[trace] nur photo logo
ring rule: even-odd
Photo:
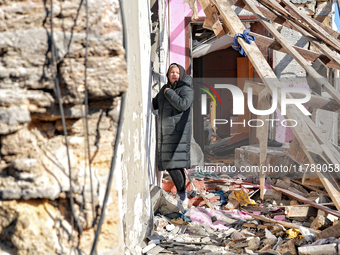
[[[250,112],[255,115],[271,115],[277,108],[279,104],[282,116],[286,115],[288,105],[294,105],[305,115],[310,115],[312,114],[302,105],[309,101],[311,97],[310,91],[304,88],[286,87],[281,88],[279,94],[277,88],[273,88],[272,94],[271,107],[265,110],[259,110],[254,107],[253,96],[253,87],[247,87],[247,105]],[[214,84],[214,87],[202,82],[197,82],[207,87],[205,88],[199,88],[206,93],[201,94],[201,115],[207,115],[207,95],[209,95],[216,105],[217,103],[215,98],[213,95],[207,88],[211,90],[216,96],[222,106],[232,109],[232,115],[245,115],[244,103],[245,99],[244,94],[240,88],[234,85],[228,84]],[[240,122],[234,122],[230,121],[230,125],[238,125],[242,124],[245,127],[247,123],[249,127],[260,127],[264,125],[264,121],[259,119],[249,119],[251,120]],[[222,100],[216,89],[227,89],[231,92],[232,98],[232,105],[223,104]],[[281,125],[285,127],[293,127],[297,125],[297,120],[291,119],[286,119],[281,121]],[[213,119],[214,128],[218,124],[227,124],[229,121],[226,119]],[[303,94],[304,98],[292,98],[289,93],[296,93]],[[280,121],[279,119],[265,119],[273,126],[275,122]]]

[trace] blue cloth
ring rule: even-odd
[[[213,191],[214,194],[221,197],[221,201],[220,199],[221,205],[225,204],[225,198],[224,191],[222,190],[218,191]]]
[[[234,41],[232,45],[233,49],[234,49],[240,52],[241,55],[246,56],[247,56],[245,52],[241,46],[238,42],[237,38],[239,37],[246,41],[249,44],[251,44],[251,41],[255,41],[257,39],[254,36],[249,34],[250,32],[250,30],[248,29],[244,29],[246,30],[242,33],[244,34],[238,33],[236,34],[234,38]]]

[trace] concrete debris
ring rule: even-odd
[[[256,237],[252,239],[248,242],[248,249],[253,250],[257,250],[260,245],[260,238],[258,237]]]
[[[325,229],[327,227],[331,226],[331,221],[329,219],[322,215],[317,215],[316,217],[311,224],[311,226],[310,227],[314,229]]]
[[[305,254],[336,254],[340,240],[340,234],[337,217],[325,212],[324,207],[335,205],[325,196],[298,184],[299,180],[291,180],[287,177],[276,180],[272,178],[265,183],[265,197],[261,200],[259,189],[259,180],[251,176],[238,175],[225,178],[218,175],[204,179],[194,176],[194,171],[189,171],[194,181],[199,182],[200,188],[210,202],[214,201],[215,209],[211,209],[204,203],[195,204],[191,201],[198,199],[190,196],[190,186],[188,189],[190,209],[182,210],[176,206],[176,194],[171,192],[171,187],[165,186],[164,190],[156,186],[151,187],[151,197],[154,215],[154,235],[148,238],[143,250],[147,254],[185,254],[189,253],[202,254],[290,254],[294,255]],[[322,206],[320,211],[325,214],[318,213],[318,207],[297,200],[275,188],[280,187],[290,192],[308,199],[313,197],[315,204]]]
[[[326,245],[322,245],[303,247],[299,247],[298,250],[300,255],[317,255],[321,254],[325,255],[330,254],[337,254],[337,245],[335,244],[324,244]]]

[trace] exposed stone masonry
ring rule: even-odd
[[[1,249],[12,254],[69,254],[71,247],[77,247],[79,241],[79,249],[89,253],[94,236],[93,219],[98,216],[105,191],[111,161],[119,111],[120,96],[127,88],[126,66],[122,44],[122,29],[119,19],[119,4],[117,0],[89,1],[89,36],[87,82],[89,99],[89,135],[92,173],[93,179],[95,216],[92,211],[84,113],[85,86],[84,81],[86,11],[84,2],[78,1],[53,1],[53,16],[54,38],[57,51],[56,68],[51,65],[51,19],[50,1],[14,1],[0,0],[0,161],[0,241]],[[98,247],[99,254],[112,251],[118,246],[118,210],[117,195],[113,187],[110,201]],[[69,173],[66,149],[58,102],[54,89],[56,75],[59,80],[66,119],[74,196],[76,213],[84,230],[83,235],[78,240],[78,234],[72,226],[73,221],[69,204]]]

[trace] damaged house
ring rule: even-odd
[[[1,254],[185,254],[189,253],[216,254],[338,254],[339,246],[340,189],[337,175],[340,169],[338,113],[339,105],[340,36],[334,24],[334,13],[339,11],[332,1],[296,0],[205,0],[137,1],[133,4],[127,1],[1,1],[0,6],[0,138]],[[180,63],[193,78],[195,97],[192,109],[191,167],[188,171],[187,189],[190,193],[188,210],[177,203],[174,185],[168,175],[157,172],[156,141],[157,118],[152,112],[151,100],[167,81],[166,71],[172,62]]]

